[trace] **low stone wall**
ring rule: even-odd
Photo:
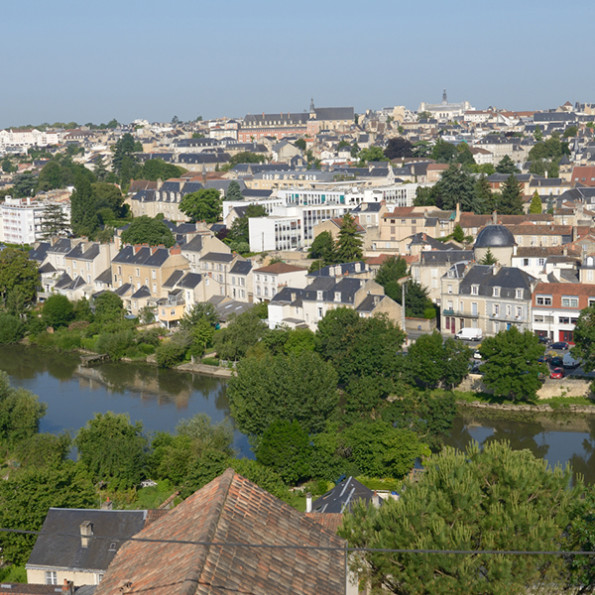
[[[221,378],[228,378],[232,376],[233,372],[231,369],[222,367],[195,363],[187,363],[176,367],[175,369],[183,371],[201,374]]]
[[[406,317],[406,323],[405,321],[407,331],[421,331],[425,333],[431,334],[436,328],[436,318],[432,319]]]
[[[517,411],[542,413],[547,412],[555,412],[559,410],[546,404],[542,405],[521,404],[503,403],[491,403],[475,402],[459,401],[458,406],[467,407],[475,409],[488,410],[509,411]],[[587,406],[571,404],[564,407],[563,412],[569,412],[587,414],[591,414],[595,415],[595,406]]]

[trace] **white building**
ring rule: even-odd
[[[0,130],[0,151],[9,147],[22,149],[24,151],[33,146],[42,147],[59,144],[61,135],[57,132],[47,131],[40,131],[36,129],[10,129],[6,130]]]
[[[270,217],[253,217],[248,219],[249,227],[250,251],[255,252],[291,250],[295,250],[299,249],[303,246],[302,227],[302,220],[300,216],[272,216]]]
[[[32,201],[31,198],[23,199],[12,198],[7,196],[4,203],[0,207],[1,231],[0,236],[0,240],[7,243],[18,244],[31,244],[41,237],[43,220],[46,207],[44,204]]]

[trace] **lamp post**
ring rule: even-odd
[[[406,334],[406,311],[405,304],[406,288],[406,284],[411,280],[411,276],[407,276],[400,279],[399,280],[401,284],[402,300],[402,329]]]

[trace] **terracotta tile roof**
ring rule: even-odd
[[[34,584],[12,583],[2,583],[0,586],[0,595],[55,595],[61,593],[61,586],[54,585]]]
[[[280,274],[294,272],[306,271],[306,269],[292,265],[287,264],[282,262],[276,262],[276,263],[257,269],[253,272],[259,273]]]
[[[185,543],[157,541],[130,541],[122,546],[97,589],[95,595],[121,593],[120,587],[128,583],[125,593],[149,593],[153,595],[172,595],[246,593],[258,595],[285,595],[336,594],[344,592],[345,584],[344,554],[341,550],[274,548],[251,548],[236,546],[199,545],[189,542],[261,544],[275,546],[309,546],[344,548],[345,542],[321,525],[277,499],[251,482],[229,470],[199,490],[161,519],[157,520],[136,535],[136,539],[181,541]]]
[[[507,228],[515,235],[572,235],[572,226],[566,225],[543,225],[537,226],[515,225],[507,225]]]
[[[306,513],[306,516],[320,524],[328,530],[336,534],[343,521],[343,514],[339,513],[326,513],[313,512],[309,513]]]

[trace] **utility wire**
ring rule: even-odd
[[[595,556],[595,551],[559,550],[541,550],[537,551],[523,550],[484,550],[472,549],[468,550],[448,549],[402,548],[379,548],[332,546],[262,544],[233,542],[220,542],[189,540],[157,539],[108,535],[84,535],[69,533],[56,533],[48,534],[37,531],[18,529],[0,528],[0,532],[28,535],[41,535],[74,538],[79,539],[83,537],[90,540],[102,540],[114,542],[123,542],[128,541],[146,543],[159,543],[177,545],[192,545],[210,547],[238,547],[258,549],[286,549],[327,551],[385,553],[436,554],[463,555],[580,555]]]

